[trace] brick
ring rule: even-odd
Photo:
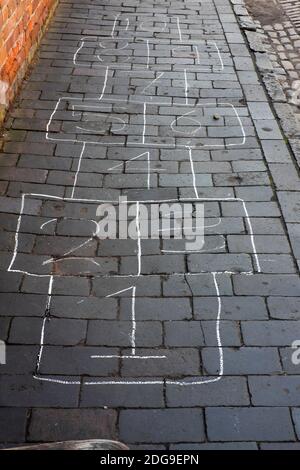
[[[123,383],[119,384],[105,385],[106,384],[96,385],[88,385],[89,382],[97,382],[97,377],[90,377],[84,381],[81,393],[81,407],[112,407],[141,408],[162,407],[164,406],[163,385],[157,384],[149,384],[145,386],[139,384],[137,385]]]
[[[287,228],[293,252],[296,258],[300,259],[300,224],[287,224]]]
[[[117,374],[119,367],[119,362],[117,357],[110,358],[105,360],[93,359],[89,357],[101,354],[104,355],[118,355],[118,350],[112,348],[86,347],[82,348],[80,344],[79,346],[70,347],[56,346],[47,346],[44,348],[43,357],[40,368],[40,373],[44,375],[56,375],[71,376],[71,380],[76,380],[76,376],[85,375],[92,375],[105,377]]]
[[[245,406],[249,405],[249,397],[246,380],[244,377],[224,377],[221,382],[223,387],[218,387],[214,382],[197,385],[190,385],[185,387],[176,385],[167,385],[166,391],[167,403],[167,407],[187,407],[210,406]]]
[[[85,341],[87,325],[86,321],[82,320],[61,319],[55,318],[51,318],[46,325],[45,331],[44,344],[61,345],[74,345],[79,344]],[[17,344],[39,344],[42,328],[42,319],[22,317],[13,319],[10,331],[9,342]]]
[[[11,292],[18,292],[21,284],[22,278],[22,274],[18,273],[11,273],[0,271],[0,292],[10,293]]]
[[[271,121],[274,117],[273,113],[269,105],[269,104],[261,102],[249,102],[248,106],[251,115],[254,120],[260,120],[271,119]]]
[[[152,298],[142,297],[136,299],[135,306],[139,321],[150,320],[180,320],[191,319],[192,315],[189,299],[158,298]],[[120,318],[123,320],[130,320],[132,313],[132,301],[128,298],[121,298],[120,307]]]
[[[0,316],[43,316],[45,308],[45,304],[46,300],[45,296],[38,295],[24,294],[19,294],[2,293],[0,296]]]
[[[253,348],[249,347],[233,348],[228,348],[223,348],[224,360],[225,365],[224,370],[225,375],[235,375],[268,374],[280,373],[282,369],[280,363],[279,355],[276,348],[265,348],[261,347]],[[216,348],[202,348],[202,356],[203,366],[207,374],[214,375],[219,372],[219,360]],[[220,330],[222,336],[222,325]]]
[[[262,145],[263,149],[266,159],[269,163],[290,163],[291,157],[287,146],[281,138],[280,140],[261,140]]]
[[[117,316],[117,300],[113,298],[83,297],[69,296],[53,296],[51,303],[51,314],[58,317],[68,318],[91,319],[97,319],[100,317],[103,319],[115,319]]]
[[[255,245],[257,253],[290,253],[290,248],[287,237],[282,236],[266,235],[255,235]],[[229,235],[227,239],[229,251],[235,253],[253,253],[253,248],[250,237],[249,235]]]
[[[5,341],[7,340],[10,323],[10,320],[12,320],[8,317],[0,317],[0,340]]]
[[[300,299],[293,297],[268,297],[267,301],[271,319],[272,318],[282,320],[300,320]]]
[[[281,441],[295,441],[293,429],[288,408],[264,407],[259,408],[206,408],[206,415],[208,438],[211,441]]]
[[[121,371],[123,377],[167,377],[176,378],[184,376],[198,376],[200,369],[200,362],[199,351],[198,349],[189,347],[190,348],[158,349],[139,349],[140,356],[141,355],[167,356],[162,359],[143,359],[132,361],[134,360],[123,360],[123,363]]]
[[[252,271],[252,265],[251,260],[249,256],[245,254],[229,254],[198,254],[188,255],[188,265],[191,272],[215,272],[224,271],[241,272]]]
[[[26,429],[27,417],[29,413],[25,408],[1,408],[0,411],[1,428],[0,431],[0,440],[6,442],[21,442],[25,441]]]
[[[207,296],[216,295],[216,289],[213,277],[211,274],[212,273],[206,274],[179,276],[171,276],[167,279],[163,281],[163,295],[166,296],[178,297],[194,295],[202,296],[201,295]],[[229,278],[224,276],[220,276],[219,283],[219,288],[223,295],[232,295],[232,288],[231,283]]]
[[[112,279],[103,277],[105,278],[94,278],[92,281],[92,294],[98,297],[103,297],[110,293],[124,291],[114,297],[132,297],[132,289],[128,289],[133,284],[126,278],[121,277]],[[134,283],[136,287],[136,297],[159,297],[161,293],[161,283],[160,276],[147,276],[143,277],[139,277],[135,278]]]
[[[78,296],[89,296],[90,290],[90,284],[88,278],[78,277],[60,277],[58,281],[54,280],[53,287],[53,295]],[[22,285],[22,292],[27,293],[44,294],[48,293],[49,280],[46,278],[41,278],[25,276]]]
[[[299,406],[300,402],[299,393],[299,376],[276,376],[272,377],[264,376],[258,377],[249,377],[249,387],[252,399],[253,405],[263,406],[267,405],[268,406]]]
[[[32,412],[28,434],[28,439],[32,442],[39,442],[71,440],[104,439],[112,440],[116,439],[116,411],[112,410],[90,409],[49,409],[36,409]]]
[[[256,443],[252,442],[233,442],[223,443],[220,442],[216,443],[209,443],[197,444],[193,443],[181,444],[175,444],[170,446],[170,450],[174,450],[181,451],[185,450],[192,451],[231,451],[242,450],[246,451],[253,450],[257,450],[258,448]]]
[[[293,190],[297,191],[299,188],[299,176],[295,167],[292,163],[284,163],[278,164],[274,163],[269,165],[269,168],[271,172],[275,185],[278,190],[287,190],[291,191]]]
[[[0,378],[1,389],[0,406],[27,407],[40,407],[51,406],[61,408],[75,407],[78,405],[79,395],[79,385],[68,386],[68,392],[66,395],[66,385],[36,380],[30,375],[2,375]]]
[[[86,342],[89,345],[128,347],[131,345],[132,321],[111,321],[91,320],[89,323]],[[136,325],[136,344],[140,347],[155,347],[162,346],[162,326],[160,322],[149,321],[145,322],[137,320]]]
[[[222,318],[226,318],[226,320],[247,320],[250,318],[253,320],[259,320],[268,319],[268,312],[263,298],[259,297],[243,297],[234,296],[230,297],[222,297]],[[194,308],[193,310],[195,318],[201,320],[211,320],[216,318],[217,306],[217,297],[194,297],[193,300]]]
[[[283,296],[298,296],[300,288],[300,281],[297,275],[274,275],[270,274],[266,275],[260,274],[256,274],[246,278],[242,276],[234,276],[233,280],[234,290],[237,295],[250,295]]]
[[[267,321],[254,321],[242,322],[241,329],[242,327],[242,334],[246,345],[261,346],[290,346],[295,339],[297,339],[295,331],[299,328],[300,322],[298,321],[292,321],[271,320]]]
[[[169,274],[181,272],[185,271],[184,255],[153,255],[151,256],[143,256],[141,270],[141,274]],[[121,266],[120,270],[121,274],[130,274],[137,273],[138,266],[136,257],[123,257],[121,260]]]
[[[293,419],[295,424],[295,427],[298,439],[300,439],[300,409],[293,409],[292,412]],[[299,447],[300,449],[300,444]]]
[[[300,443],[287,443],[275,442],[273,443],[260,443],[260,448],[261,450],[270,451],[274,450],[279,451],[296,451],[300,450]]]
[[[191,346],[204,346],[204,339],[201,322],[193,321],[169,321],[164,323],[165,333],[165,339],[164,339],[166,346],[174,346],[178,347]]]
[[[132,443],[139,443],[184,442],[200,442],[205,440],[202,410],[186,409],[177,410],[173,409],[161,410],[122,410],[120,413],[120,420],[119,424],[120,430],[120,439]]]
[[[297,192],[280,192],[282,191],[278,192],[278,196],[281,208],[286,222],[298,222],[299,224],[300,218],[299,214],[300,202],[300,194]]]

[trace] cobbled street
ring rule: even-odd
[[[259,78],[253,59],[229,0],[60,0],[27,78],[6,119],[0,159],[0,277],[0,339],[6,343],[6,364],[0,364],[0,442],[4,445],[82,439],[118,439],[133,449],[201,450],[206,449],[300,449],[300,288],[299,269],[300,247],[300,190],[298,169]],[[189,250],[183,240],[164,238],[161,230],[156,239],[98,239],[96,210],[101,203],[117,205],[120,197],[126,197],[139,232],[140,206],[182,203],[204,206],[204,246],[197,251]]]

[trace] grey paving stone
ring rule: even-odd
[[[171,276],[168,278],[163,280],[163,295],[167,297],[179,297],[192,295],[199,296],[216,295],[216,289],[213,277],[210,273],[208,274],[200,274],[181,276]],[[220,291],[224,295],[232,295],[232,287],[231,282],[228,276],[219,276],[218,282]]]
[[[140,356],[165,356],[163,359],[151,358],[136,360],[136,361],[124,359],[121,370],[122,376],[126,378],[131,377],[168,377],[174,379],[190,376],[199,376],[200,372],[200,364],[199,349],[190,347],[186,348],[160,349],[138,349]]]
[[[254,348],[250,347],[232,348],[223,347],[224,359],[224,375],[242,375],[265,374],[271,374],[280,373],[282,369],[278,352],[276,348],[269,348],[260,347]],[[218,373],[219,369],[219,360],[215,348],[202,348],[202,358],[204,370],[210,375],[214,375]],[[222,338],[222,325],[220,328]]]
[[[248,101],[263,102],[267,102],[267,98],[264,91],[263,87],[257,84],[242,84],[242,86],[245,96]]]
[[[53,296],[51,303],[51,314],[55,316],[64,318],[95,319],[100,317],[103,319],[115,319],[117,316],[117,300],[113,298],[84,297],[76,296]]]
[[[45,308],[45,304],[46,300],[45,296],[37,295],[14,293],[15,294],[5,293],[0,294],[0,316],[43,316]]]
[[[256,443],[252,442],[234,442],[222,443],[220,442],[216,443],[212,443],[194,444],[196,443],[180,444],[175,444],[170,446],[170,450],[183,451],[181,450],[198,451],[219,451],[250,450],[257,450],[258,448]]]
[[[251,222],[253,229],[254,234],[267,234],[272,233],[275,235],[281,235],[285,234],[285,232],[282,221],[277,217],[278,218],[272,217],[261,217],[259,218],[251,217]]]
[[[241,323],[242,332],[245,344],[253,346],[290,346],[295,339],[297,339],[297,329],[299,328],[300,322],[298,321],[268,320],[270,321],[249,321]]]
[[[247,278],[244,276],[234,276],[233,279],[234,290],[237,295],[245,295],[282,296],[298,296],[300,287],[300,282],[298,276],[294,275],[271,275],[256,274]]]
[[[141,274],[168,274],[184,272],[185,268],[184,255],[153,255],[151,256],[143,256],[143,260],[141,270]],[[132,257],[122,257],[121,261],[120,274],[130,274],[138,272],[137,259],[131,256]]]
[[[82,343],[85,341],[87,326],[87,322],[84,320],[79,320],[51,318],[47,321],[45,331],[44,344],[63,345],[74,345]],[[17,317],[13,319],[10,330],[9,341],[10,343],[19,344],[39,344],[42,330],[42,318]]]
[[[29,414],[29,410],[22,408],[1,408],[0,410],[1,424],[2,422],[0,433],[0,440],[4,442],[21,442],[25,441],[26,433],[26,429],[27,419]]]
[[[255,235],[255,245],[257,253],[290,253],[290,246],[287,237],[283,236],[265,235]],[[251,237],[248,235],[228,235],[227,238],[228,248],[230,252],[235,253],[253,253],[253,249]]]
[[[120,438],[126,442],[138,443],[185,442],[200,442],[205,440],[203,418],[202,411],[193,409],[185,408],[187,409],[143,410],[121,410],[120,415],[119,427],[120,429]]]
[[[288,408],[265,407],[253,408],[206,408],[206,417],[208,437],[210,441],[265,441],[291,441],[295,440],[293,428],[290,415]]]
[[[8,333],[10,325],[11,318],[7,317],[0,317],[0,338],[2,341],[6,341],[8,336]]]
[[[233,296],[228,297],[222,296],[222,318],[225,320],[259,320],[268,319],[268,313],[264,299],[260,297],[246,297]],[[200,320],[215,319],[217,310],[217,297],[194,297],[193,300],[194,308],[193,310],[195,318]]]
[[[11,273],[0,271],[0,292],[7,292],[5,293],[14,292],[18,292],[22,281],[22,274],[18,273]]]
[[[274,450],[279,451],[299,451],[300,447],[300,443],[284,443],[278,442],[270,443],[266,443],[262,442],[264,443],[260,443],[260,449],[263,450],[270,451]]]
[[[28,434],[28,439],[32,442],[40,442],[70,440],[103,439],[116,440],[116,424],[117,416],[116,411],[112,410],[90,409],[70,409],[66,410],[60,409],[49,409],[34,409],[31,416]]]
[[[260,139],[271,140],[281,139],[282,135],[278,125],[275,119],[267,120],[269,119],[265,119],[263,120],[254,120],[254,124]]]
[[[222,342],[223,346],[233,346],[237,347],[241,345],[241,337],[240,332],[239,325],[237,321],[233,321],[221,320],[219,325],[222,332]],[[218,342],[216,332],[216,318],[215,321],[201,321],[201,326],[203,330],[205,341],[205,345],[210,347],[217,346]]]
[[[188,386],[186,387],[168,384],[166,390],[167,406],[172,407],[222,406],[245,406],[249,405],[249,398],[246,380],[244,377],[224,377],[220,383],[222,386],[220,387],[214,382]]]
[[[81,296],[88,296],[90,292],[90,286],[89,279],[81,277],[60,277],[58,281],[54,280],[52,293],[55,295],[63,295],[70,296],[74,295]],[[21,291],[25,293],[44,294],[48,294],[49,280],[46,278],[41,278],[25,276],[22,285]]]
[[[300,181],[299,176],[295,167],[292,163],[283,163],[281,164],[270,164],[269,166],[275,185],[278,190],[289,190],[289,191],[293,190],[297,191],[299,189],[299,185]]]
[[[300,376],[261,376],[259,377],[249,377],[249,388],[251,395],[253,404],[257,406],[271,406],[299,406],[300,399],[299,396],[299,384]]]
[[[69,347],[57,346],[45,346],[43,354],[43,359],[40,366],[40,374],[45,375],[57,375],[70,376],[72,380],[76,380],[76,376],[85,375],[92,375],[104,377],[111,376],[117,374],[119,369],[119,362],[117,357],[118,353],[117,349],[110,348],[88,347],[83,348],[80,346]],[[91,356],[95,356],[100,354],[112,356],[114,357],[105,360],[91,359]]]
[[[281,208],[286,222],[294,222],[299,223],[300,219],[299,213],[300,205],[300,193],[296,192],[286,192],[280,191],[279,193],[278,191],[278,196]]]
[[[300,409],[293,409],[292,412],[293,419],[295,424],[295,427],[298,439],[300,438]],[[300,449],[300,446],[299,447]]]
[[[108,293],[119,292],[115,297],[125,297],[132,298],[132,290],[130,289],[128,290],[132,284],[128,278],[114,278],[112,286],[112,279],[103,277],[101,278],[96,278],[92,280],[92,294],[98,297],[105,297]],[[136,287],[136,297],[159,297],[161,293],[161,281],[160,276],[144,276],[134,278],[134,284]]]
[[[44,407],[67,408],[78,406],[79,398],[79,385],[74,385],[68,386],[68,393],[66,393],[66,385],[38,380],[34,379],[32,375],[2,375],[0,378],[1,388],[0,405],[7,407]],[[56,379],[60,379],[59,375]]]
[[[193,179],[191,174],[183,175],[184,174],[174,175],[167,175],[161,174],[163,175],[159,175],[159,187],[189,187],[193,185]],[[212,182],[211,175],[207,174],[201,174],[197,173],[196,176],[196,185],[204,187],[207,186],[213,186]]]
[[[287,227],[290,240],[295,257],[299,259],[300,257],[300,224],[287,224]]]
[[[227,254],[198,254],[188,255],[188,265],[191,272],[215,272],[224,271],[241,272],[252,271],[252,264],[250,258],[247,254]]]
[[[291,163],[291,157],[287,146],[282,139],[278,140],[266,140],[262,139],[261,142],[266,160],[270,163]]]
[[[95,383],[100,379],[96,377],[91,377],[85,379],[81,392],[81,397],[80,406],[90,408],[90,407],[137,408],[151,408],[153,407],[160,408],[164,406],[164,396],[163,385],[157,384],[140,385],[126,384],[126,383],[107,385],[103,384],[90,385],[89,382]]]
[[[183,347],[188,345],[193,346],[204,346],[204,337],[203,333],[202,326],[199,321],[175,321],[171,320],[164,323],[165,332],[165,336],[164,340],[166,346],[170,346]]]
[[[270,313],[270,317],[281,320],[300,320],[300,299],[293,297],[268,297],[267,300],[268,308]]]
[[[256,102],[250,101],[248,105],[249,109],[251,115],[254,120],[258,120],[273,119],[274,117],[273,113],[269,105],[269,104],[262,102]]]
[[[269,178],[266,172],[241,172],[239,173],[232,173],[231,175],[227,174],[213,174],[213,181],[216,186],[256,186],[260,185],[265,186],[270,184]]]
[[[274,197],[274,193],[270,187],[265,186],[260,186],[256,187],[240,187],[236,188],[235,192],[237,197],[242,199],[245,201],[271,201]]]
[[[289,375],[299,375],[300,371],[299,360],[299,346],[298,339],[296,339],[291,345],[291,347],[284,347],[279,349],[279,351],[283,368],[284,372]]]
[[[91,345],[125,347],[130,347],[132,331],[132,321],[128,321],[90,320],[88,328],[86,341],[87,345]],[[137,320],[136,325],[136,344],[140,347],[161,347],[163,342],[162,335],[162,326],[161,322],[149,321],[146,322]]]
[[[261,160],[262,158],[262,152],[258,149],[244,149],[242,153],[238,150],[234,149],[227,149],[225,150],[212,150],[211,153],[213,162],[214,161],[227,161],[254,160]]]
[[[159,298],[152,298],[142,297],[136,299],[135,306],[138,313],[138,317],[140,321],[147,320],[180,320],[191,319],[192,316],[190,303],[188,299]],[[130,320],[132,313],[132,301],[128,298],[121,298],[120,305],[120,318],[124,320]]]

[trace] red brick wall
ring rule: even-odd
[[[7,107],[13,98],[31,60],[48,19],[56,4],[57,0],[0,0],[0,121]]]

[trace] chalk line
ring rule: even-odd
[[[190,162],[192,175],[193,186],[196,198],[199,199],[199,196],[197,186],[196,177],[194,168],[194,164],[192,154],[192,149],[191,147],[187,147],[188,149]]]
[[[45,310],[45,314],[43,320],[40,339],[40,347],[37,359],[36,368],[36,374],[38,374],[40,367],[43,351],[44,347],[45,329],[46,321],[49,319],[51,302],[53,286],[54,277],[51,275],[49,279],[49,281],[47,299]]]
[[[180,23],[180,19],[178,16],[176,19],[177,23],[177,27],[179,36],[179,39],[182,44],[183,41],[181,27]]]
[[[100,101],[103,99],[105,92],[107,84],[108,79],[109,67],[108,65],[106,68],[106,69],[104,81],[102,92],[99,98],[99,102]]]
[[[82,148],[79,159],[76,173],[75,174],[73,186],[72,188],[71,199],[75,198],[74,197],[76,187],[79,174],[81,166],[81,164],[85,149],[86,145],[86,144],[84,141]]]

